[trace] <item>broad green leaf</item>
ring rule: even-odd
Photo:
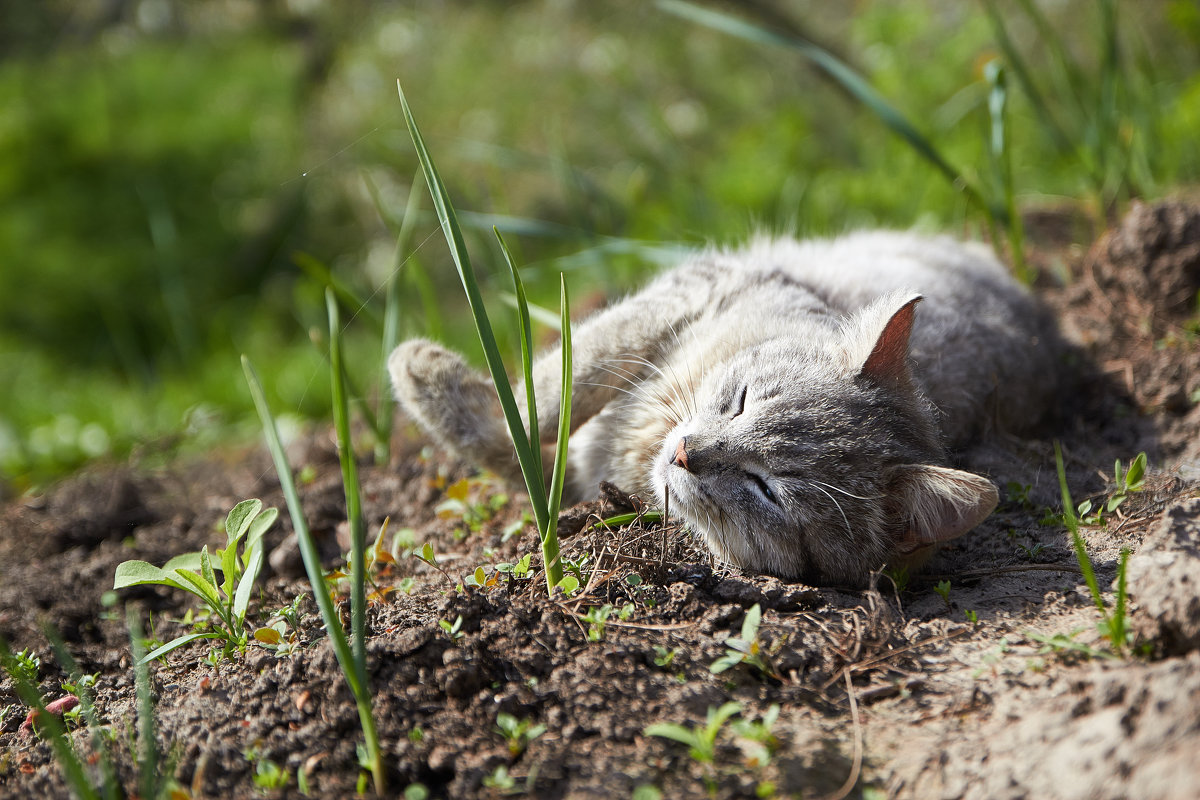
[[[430,543],[426,542],[423,546],[419,557],[423,560],[431,564],[436,564],[436,559],[432,545]]]
[[[256,498],[239,502],[228,514],[225,525],[227,534],[227,547],[231,548],[246,534],[254,518],[262,509],[262,502]]]
[[[226,597],[231,597],[239,577],[239,569],[236,543],[231,543],[228,548],[216,550],[216,555],[220,563],[220,568],[223,573],[221,588]]]
[[[1145,478],[1147,463],[1146,452],[1141,452],[1134,459],[1125,475],[1124,484],[1130,491],[1137,491],[1141,489]]]
[[[201,551],[201,575],[208,584],[213,587],[215,593],[219,586],[215,574],[208,551],[206,544]],[[221,597],[218,593],[217,598]]]
[[[182,646],[198,639],[213,639],[220,638],[219,635],[213,632],[205,632],[188,634],[177,638],[159,647],[147,654],[137,663],[144,664],[162,656]]]
[[[174,579],[173,572],[165,570],[143,561],[131,560],[119,564],[115,572],[113,590],[139,585],[164,585],[191,591],[191,589]]]
[[[282,640],[282,636],[278,630],[268,627],[264,627],[254,630],[254,636],[255,639],[266,644],[275,645],[279,644]]]
[[[659,722],[648,725],[643,731],[644,735],[667,738],[688,746],[699,748],[700,743],[698,735],[692,730],[676,723]]]
[[[761,620],[761,607],[756,602],[747,612],[743,622],[741,634],[741,639],[748,643],[752,642],[756,639]]]
[[[246,539],[246,547],[247,549],[255,542],[259,541],[268,530],[270,529],[277,519],[280,513],[278,508],[270,507],[261,512],[261,514],[254,519],[249,529]]]
[[[731,717],[739,712],[741,708],[739,703],[731,701],[724,704],[715,710],[710,708],[707,715],[707,728],[711,731],[718,729]]]
[[[579,579],[573,575],[566,575],[555,585],[561,589],[565,595],[570,596],[579,590]]]
[[[261,568],[264,558],[264,552],[260,544],[256,543],[247,554],[246,568],[237,587],[233,600],[232,611],[235,620],[239,627],[243,624],[257,575]]]
[[[179,569],[174,573],[184,582],[195,588],[190,589],[194,594],[198,594],[214,611],[223,616],[223,607],[215,585],[206,581],[201,575],[191,570]]]
[[[163,567],[163,572],[170,572],[174,570],[182,568],[197,571],[201,569],[201,557],[199,551],[178,555],[168,560]]]
[[[710,665],[710,672],[714,674],[719,674],[730,669],[738,664],[742,662],[742,658],[732,654],[728,654],[719,658]]]

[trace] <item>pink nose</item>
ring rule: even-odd
[[[688,471],[688,460],[686,448],[686,436],[680,439],[675,452],[671,465],[676,465]]]

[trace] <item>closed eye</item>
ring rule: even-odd
[[[736,417],[743,413],[744,409],[748,386],[742,386],[739,391],[733,410],[731,417]]]
[[[747,472],[746,475],[764,497],[773,504],[778,504],[778,500],[776,495],[767,482],[763,477],[752,472]]]

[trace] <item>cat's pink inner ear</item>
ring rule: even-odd
[[[884,327],[862,367],[860,375],[883,381],[894,381],[908,376],[908,348],[914,320],[916,304],[923,298],[918,295],[911,298],[892,315]]]
[[[991,481],[969,472],[931,465],[905,465],[898,468],[889,488],[905,526],[896,547],[898,553],[905,554],[958,537],[975,527],[991,514],[998,502],[998,493]]]

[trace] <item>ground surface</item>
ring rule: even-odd
[[[1055,211],[1031,219],[1041,268],[1071,276],[1065,289],[1046,279],[1040,291],[1081,351],[1080,380],[1061,419],[1043,440],[1005,440],[962,455],[964,464],[989,474],[1006,492],[996,515],[943,553],[899,591],[885,576],[874,591],[819,589],[713,567],[683,534],[659,528],[580,532],[564,540],[568,559],[588,555],[586,590],[570,598],[546,599],[532,526],[504,541],[504,529],[524,512],[518,497],[469,533],[460,515],[437,516],[447,486],[469,474],[408,438],[389,469],[363,468],[368,524],[412,529],[414,543],[431,542],[451,580],[409,557],[376,578],[392,592],[369,613],[370,678],[392,794],[420,782],[436,797],[498,796],[505,770],[514,790],[538,797],[627,797],[644,784],[665,796],[942,797],[1191,798],[1200,782],[1200,585],[1200,491],[1200,375],[1196,299],[1200,281],[1200,207],[1136,207],[1118,228],[1093,245],[1071,246],[1073,225]],[[39,626],[45,621],[59,629],[85,672],[98,672],[97,709],[117,735],[113,748],[127,787],[136,785],[128,742],[135,720],[131,654],[123,614],[102,604],[117,564],[132,557],[160,563],[182,552],[222,545],[219,523],[235,502],[251,496],[284,508],[266,455],[252,451],[154,470],[126,466],[92,470],[40,496],[13,501],[0,516],[0,636],[42,655],[41,690],[53,700],[63,678]],[[302,602],[298,650],[284,658],[259,647],[212,667],[202,642],[177,651],[152,667],[159,743],[174,756],[178,784],[191,797],[255,797],[254,764],[268,760],[290,773],[278,796],[296,796],[301,772],[314,797],[352,796],[357,779],[357,715],[308,595]],[[1146,450],[1152,469],[1145,489],[1083,534],[1109,601],[1120,550],[1129,547],[1132,614],[1145,655],[1119,661],[1047,650],[1035,637],[1078,632],[1073,641],[1107,652],[1095,629],[1098,618],[1062,524],[1039,524],[1059,503],[1050,437],[1062,439],[1075,500],[1109,496],[1113,462]],[[18,729],[25,714],[6,679],[0,682],[0,796],[55,797],[67,794],[47,746]],[[344,503],[331,436],[324,432],[292,447],[293,464],[311,468],[301,493],[312,528],[328,542],[328,567],[336,565]],[[301,579],[286,513],[267,537],[275,552],[250,616],[257,624],[310,587]],[[650,722],[702,725],[707,710],[733,701],[741,710],[717,735],[713,764],[697,762],[682,744],[643,732]],[[195,603],[180,590],[145,588],[120,592],[164,641],[188,630],[179,621]],[[717,676],[709,670],[758,603],[766,670],[741,664]],[[478,567],[513,561],[532,552],[535,577],[457,593],[451,586]],[[509,748],[495,726],[501,712],[546,728],[522,750]],[[767,759],[741,722],[760,720],[778,705]],[[597,642],[582,615],[606,603],[614,610]],[[470,498],[493,496],[499,490],[476,478]],[[454,639],[439,625],[462,616],[460,636]]]

